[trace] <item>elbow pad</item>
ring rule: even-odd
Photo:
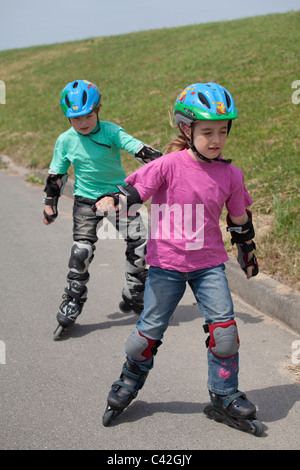
[[[131,185],[128,185],[124,187],[120,185],[116,187],[119,189],[119,195],[121,194],[126,196],[127,200],[127,210],[131,206],[135,204],[143,204],[143,201],[142,201],[139,193],[135,187]]]
[[[44,190],[46,193],[47,197],[60,197],[62,193],[68,178],[68,174],[67,173],[63,174],[60,174],[50,173],[51,170],[50,170],[47,178],[46,183]],[[61,186],[58,184],[58,180],[61,180],[62,183]]]

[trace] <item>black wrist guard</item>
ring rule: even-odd
[[[57,205],[58,201],[58,197],[57,196],[50,199],[45,198],[42,202],[46,205],[50,205],[52,207],[53,213],[52,215],[47,214],[44,210],[43,213],[43,214],[48,222],[52,222],[58,215]]]
[[[243,244],[247,241],[251,240],[254,238],[255,234],[254,228],[252,222],[252,214],[250,210],[246,209],[246,211],[248,215],[248,220],[245,224],[240,226],[236,224],[233,223],[230,218],[229,214],[227,214],[227,231],[231,233],[231,243],[233,244],[237,243],[238,244]],[[242,232],[246,231],[247,229],[247,232],[243,233]]]
[[[54,220],[58,216],[58,212],[57,208],[58,204],[58,200],[62,193],[68,178],[68,173],[63,174],[59,174],[49,173],[46,180],[46,184],[44,190],[47,196],[43,201],[44,204],[52,206],[53,215],[48,215],[44,210],[43,213],[47,221],[50,222]],[[60,180],[61,184],[58,184],[57,180]]]
[[[135,154],[135,158],[141,163],[148,163],[147,159],[148,160],[152,161],[162,156],[163,155],[160,151],[153,148],[149,146],[142,144],[141,144]]]
[[[248,216],[248,220],[243,226],[239,226],[231,221],[229,214],[227,216],[227,222],[228,226],[227,229],[231,234],[231,244],[237,244],[238,251],[238,255],[237,259],[243,271],[247,273],[247,269],[250,265],[255,267],[252,271],[252,276],[256,276],[259,272],[257,260],[256,256],[253,253],[251,260],[248,261],[248,254],[257,248],[253,240],[250,244],[246,243],[254,238],[255,233],[252,221],[252,214],[250,210],[246,210]],[[241,233],[245,231],[245,233]]]
[[[247,268],[250,266],[254,266],[253,270],[252,271],[252,277],[257,275],[259,271],[257,259],[254,253],[250,261],[248,261],[248,253],[254,249],[256,248],[254,241],[250,244],[237,245],[238,249],[238,255],[237,260],[239,263],[241,267],[244,272],[247,272]]]
[[[114,201],[114,205],[117,206],[119,203],[121,207],[119,213],[123,213],[124,209],[128,213],[129,208],[133,205],[137,204],[140,205],[143,203],[137,190],[133,186],[129,185],[125,186],[118,185],[117,188],[120,191],[113,193],[108,193],[104,194],[97,198],[97,202],[105,197],[112,197]],[[92,205],[92,209],[96,214],[97,210],[96,205]],[[120,199],[120,195],[126,196],[126,201],[123,201],[123,199]]]

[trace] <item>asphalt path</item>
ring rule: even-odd
[[[118,308],[124,275],[125,243],[119,239],[99,241],[91,267],[88,300],[77,322],[60,341],[53,341],[53,332],[56,326],[56,315],[66,281],[67,267],[72,240],[72,199],[62,196],[59,202],[59,218],[50,226],[45,226],[41,220],[43,187],[30,185],[22,177],[0,170],[1,204],[1,232],[0,255],[1,262],[0,349],[0,450],[106,450],[117,456],[119,451],[161,451],[172,450],[180,454],[187,450],[299,450],[300,389],[291,370],[293,349],[300,337],[282,324],[254,309],[234,295],[234,302],[241,343],[240,352],[240,387],[258,407],[258,419],[264,423],[264,435],[257,437],[209,420],[203,413],[204,406],[208,403],[205,335],[202,328],[203,320],[189,287],[176,311],[155,359],[155,367],[150,373],[145,386],[136,399],[111,427],[103,427],[102,418],[110,385],[119,377],[124,359],[124,349],[127,338],[137,319],[136,315],[121,313]]]

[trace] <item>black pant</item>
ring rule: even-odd
[[[132,273],[138,273],[144,270],[146,265],[145,261],[147,238],[147,233],[146,228],[138,211],[137,214],[119,218],[114,215],[107,218],[113,225],[117,231],[121,233],[127,245],[125,254],[126,258],[126,271]],[[95,205],[96,200],[75,196],[73,211],[73,241],[86,242],[94,246],[98,239],[97,233],[102,228],[105,221],[105,217],[96,215],[91,208],[94,203]]]

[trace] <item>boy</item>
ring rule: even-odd
[[[73,324],[80,313],[87,298],[87,283],[89,279],[88,267],[94,255],[97,231],[104,217],[95,214],[92,209],[99,195],[114,191],[118,185],[123,185],[126,175],[121,162],[121,148],[135,156],[140,162],[145,163],[161,156],[161,153],[129,135],[120,127],[114,123],[99,121],[98,117],[101,105],[101,94],[94,84],[86,80],[77,80],[68,84],[61,93],[61,109],[69,119],[72,128],[58,136],[45,188],[46,195],[43,222],[48,225],[54,222],[58,214],[57,204],[67,179],[68,167],[73,164],[75,175],[73,217],[73,244],[69,261],[68,284],[57,317],[59,325],[53,335],[56,340],[65,328]],[[146,229],[138,213],[127,218],[127,225],[136,224],[140,237],[132,239],[126,231],[126,263],[125,284],[122,292],[123,302],[119,306],[129,312],[132,308],[137,314],[143,310],[143,294],[147,272],[145,268],[146,238]],[[115,227],[120,230],[118,218]]]

